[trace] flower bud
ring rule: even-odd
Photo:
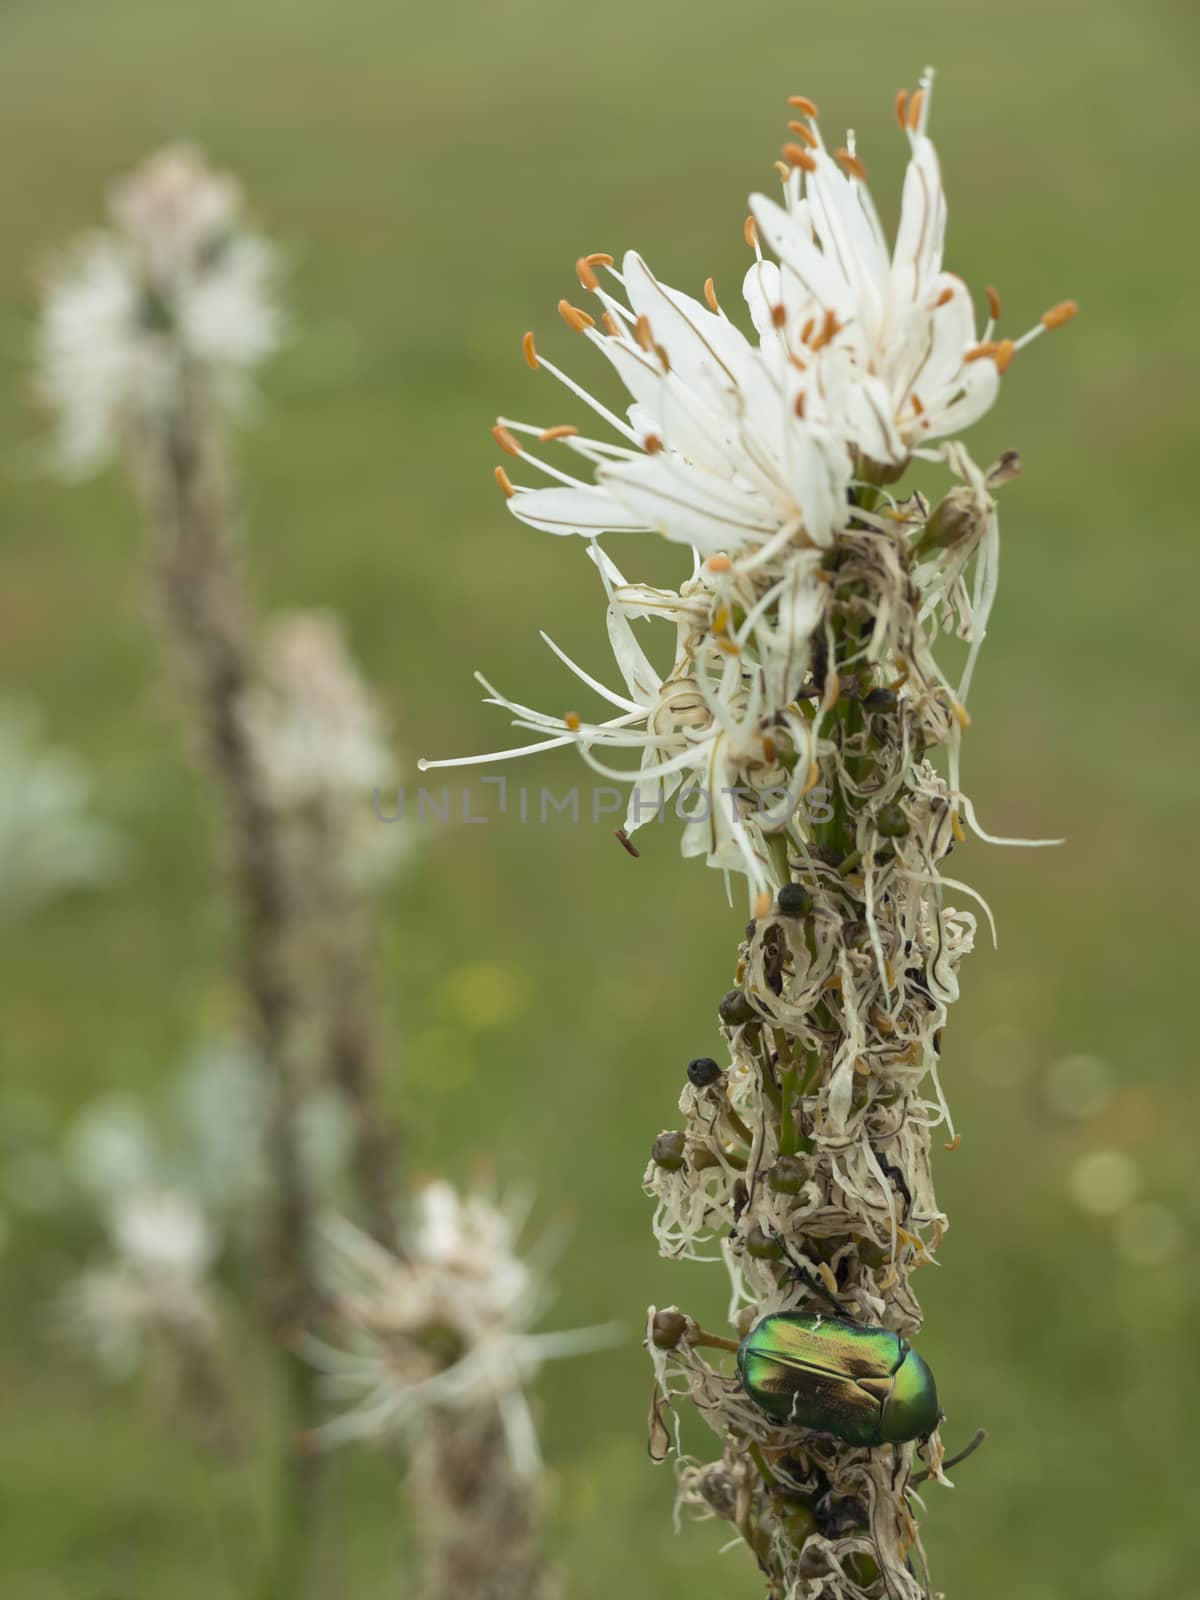
[[[893,838],[902,837],[908,833],[910,828],[909,817],[898,803],[890,803],[880,808],[875,817],[875,824],[878,831],[884,838]]]
[[[776,1194],[797,1195],[803,1191],[808,1176],[807,1165],[803,1159],[795,1155],[786,1154],[779,1156],[766,1175],[767,1186]]]
[[[780,1242],[756,1224],[747,1231],[745,1238],[745,1248],[747,1255],[756,1260],[769,1261],[782,1260],[783,1250]]]
[[[722,1070],[714,1058],[708,1057],[694,1058],[687,1066],[687,1075],[689,1080],[696,1088],[706,1088],[717,1082],[722,1074]]]
[[[782,885],[777,896],[777,906],[781,915],[796,918],[802,918],[810,912],[813,904],[811,894],[803,885],[796,883]]]
[[[721,1021],[729,1026],[738,1026],[757,1020],[757,1014],[747,995],[740,989],[730,989],[720,1003],[718,1010]]]
[[[651,1329],[651,1340],[655,1347],[662,1350],[671,1350],[677,1348],[687,1329],[689,1319],[676,1309],[666,1309],[657,1312],[653,1319]]]

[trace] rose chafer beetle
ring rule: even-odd
[[[831,1434],[850,1444],[867,1447],[925,1439],[942,1418],[934,1378],[927,1364],[902,1336],[888,1329],[860,1325],[843,1318],[783,1311],[765,1317],[742,1339],[737,1352],[737,1375],[747,1395],[760,1409],[779,1422]]]

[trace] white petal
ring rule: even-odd
[[[507,502],[512,513],[530,526],[558,535],[576,534],[589,536],[608,531],[647,531],[652,525],[624,504],[614,499],[599,488],[584,487],[535,490],[518,490]]]

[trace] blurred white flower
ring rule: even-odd
[[[349,1406],[321,1430],[328,1444],[403,1430],[429,1408],[499,1407],[516,1466],[533,1472],[540,1458],[523,1390],[545,1360],[610,1345],[619,1330],[609,1327],[540,1334],[527,1331],[544,1310],[547,1286],[529,1259],[517,1255],[518,1218],[480,1194],[460,1195],[449,1183],[435,1181],[419,1192],[411,1255],[401,1260],[340,1217],[325,1223],[325,1283],[349,1338],[342,1350],[312,1337],[304,1341],[308,1357],[325,1373],[329,1393]]]
[[[92,1349],[100,1364],[116,1376],[128,1376],[138,1367],[148,1343],[159,1337],[189,1345],[210,1343],[216,1333],[216,1317],[209,1274],[218,1244],[206,1218],[196,1205],[180,1191],[158,1188],[130,1192],[114,1201],[105,1219],[112,1255],[82,1271],[68,1287],[59,1306],[66,1332]]]
[[[212,172],[202,155],[184,145],[161,150],[114,189],[110,205],[113,228],[80,241],[51,275],[39,333],[38,391],[59,419],[59,455],[65,469],[84,471],[103,465],[142,421],[172,406],[187,368],[201,370],[224,405],[236,406],[244,399],[247,374],[279,346],[282,320],[273,299],[275,260],[271,246],[242,226],[240,192],[233,178]]]
[[[115,832],[90,814],[91,786],[80,765],[67,753],[41,744],[36,717],[26,710],[0,706],[0,921],[12,919],[65,891],[110,880],[119,865],[122,853]]]
[[[64,1164],[77,1185],[109,1207],[119,1195],[149,1187],[155,1180],[160,1162],[156,1134],[144,1109],[131,1095],[110,1095],[95,1099],[79,1113],[68,1130],[64,1143]]]
[[[323,848],[338,855],[337,867],[354,882],[377,876],[397,864],[411,843],[411,832],[402,824],[380,825],[372,806],[374,793],[393,783],[395,765],[379,708],[348,653],[339,621],[329,613],[296,613],[273,625],[263,654],[261,679],[243,703],[243,713],[261,772],[274,801],[282,810],[309,811],[323,834]]]

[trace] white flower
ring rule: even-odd
[[[502,754],[514,756],[573,742],[596,772],[634,784],[626,827],[630,832],[678,789],[684,852],[748,875],[752,897],[787,880],[787,845],[804,841],[796,806],[817,781],[824,720],[837,698],[837,683],[808,679],[825,626],[838,551],[852,525],[912,541],[879,577],[874,636],[862,651],[865,666],[903,653],[930,692],[942,691],[960,713],[995,588],[999,536],[990,491],[1006,474],[982,474],[954,436],[990,406],[1013,355],[1038,334],[1075,314],[1071,302],[1056,307],[1019,341],[993,339],[999,299],[989,290],[990,318],[978,338],[970,294],[941,264],[946,208],[937,158],[926,132],[931,79],[896,105],[911,150],[896,244],[888,251],[853,143],[829,155],[812,104],[798,96],[782,171],[783,204],[754,195],[746,235],[756,254],[742,289],[756,336],[749,338],[725,315],[709,279],[703,303],[660,282],[638,254],[585,256],[576,265],[581,284],[597,297],[600,321],[564,300],[559,313],[611,363],[632,398],[623,416],[606,407],[524,340],[528,365],[551,374],[605,422],[614,438],[501,418],[494,434],[503,451],[554,481],[550,488],[515,486],[502,468],[496,472],[513,514],[537,529],[586,537],[607,591],[610,638],[627,693],[611,691],[550,644],[565,665],[620,713],[599,723],[537,712],[488,688],[490,701],[512,712],[515,726],[548,736]],[[651,531],[692,550],[693,574],[674,592],[626,583],[594,541],[604,532]],[[913,454],[944,461],[964,483],[953,503],[955,537],[921,546],[929,510],[918,498],[897,507],[886,490]],[[973,645],[956,697],[945,683],[923,635],[894,638],[911,580],[922,596],[921,622],[950,619]],[[673,667],[661,677],[633,638],[634,619],[663,616],[677,624]],[[615,770],[606,752],[636,752],[636,768]],[[561,466],[529,447],[533,440],[560,453]],[[760,239],[776,252],[778,263],[763,257]]]
[[[71,755],[41,745],[35,717],[23,711],[0,707],[0,920],[26,913],[40,903],[74,887],[99,883],[111,877],[119,864],[120,850],[114,832],[89,814],[90,783]]]
[[[339,1217],[325,1224],[327,1286],[348,1333],[348,1348],[338,1349],[311,1337],[304,1344],[309,1358],[326,1373],[329,1392],[349,1403],[349,1408],[325,1425],[321,1435],[329,1445],[404,1429],[429,1408],[499,1407],[517,1466],[529,1472],[539,1463],[536,1441],[523,1390],[545,1361],[612,1343],[612,1327],[536,1335],[527,1330],[545,1308],[547,1287],[530,1260],[516,1253],[519,1219],[481,1194],[461,1195],[448,1183],[435,1181],[420,1191],[410,1256],[399,1258]]]
[[[173,1274],[183,1278],[201,1278],[211,1264],[216,1252],[216,1241],[203,1213],[182,1193],[168,1189],[149,1188],[120,1197],[114,1202],[109,1222],[110,1230],[117,1253],[134,1268],[146,1274]]]
[[[272,298],[275,263],[270,245],[241,226],[239,189],[231,178],[212,172],[197,152],[177,145],[161,151],[115,189],[110,207],[114,228],[83,240],[50,278],[39,336],[38,388],[59,420],[59,454],[65,468],[82,472],[104,464],[144,420],[173,405],[188,366],[202,372],[222,402],[233,407],[244,399],[246,375],[278,347],[282,320]]]

